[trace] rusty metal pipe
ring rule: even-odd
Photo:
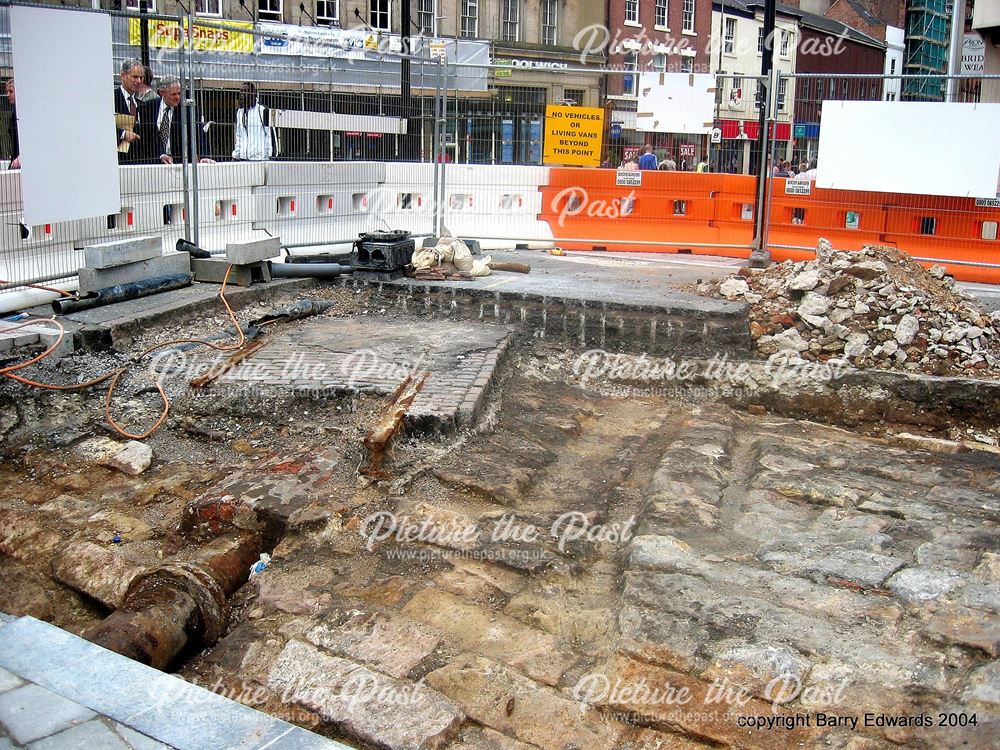
[[[136,576],[130,585],[121,608],[108,617],[89,634],[88,639],[103,647],[158,669],[165,669],[188,644],[213,645],[224,632],[228,616],[227,598],[248,579],[250,566],[259,558],[262,542],[256,531],[220,536],[198,551],[190,561],[169,563]]]

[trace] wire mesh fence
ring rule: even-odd
[[[867,241],[908,244],[912,253],[935,258],[934,243],[944,240],[962,249],[965,263],[994,263],[995,207],[959,199],[810,189],[809,196],[789,193],[784,180],[814,181],[824,103],[849,100],[885,101],[899,98],[909,83],[903,76],[778,75],[769,87],[760,76],[731,73],[713,76],[713,114],[698,132],[660,132],[639,129],[639,113],[620,100],[600,107],[599,146],[588,166],[562,166],[547,153],[549,107],[597,104],[598,89],[628,72],[594,68],[594,89],[561,88],[557,102],[547,88],[521,85],[490,75],[492,63],[453,47],[442,59],[425,44],[408,59],[410,89],[401,91],[402,57],[378,36],[365,38],[345,31],[339,47],[311,49],[260,24],[224,22],[227,33],[203,19],[113,12],[113,59],[109,61],[108,86],[115,89],[117,115],[132,119],[129,128],[115,122],[121,144],[121,211],[110,216],[41,226],[24,225],[17,169],[0,171],[0,286],[73,277],[85,244],[144,234],[161,235],[169,246],[182,237],[216,252],[228,243],[275,235],[291,250],[350,242],[361,232],[396,228],[430,235],[442,229],[503,244],[541,242],[588,248],[713,252],[745,256],[754,244],[758,209],[757,174],[767,176],[766,239],[780,249],[806,253],[820,234],[851,246]],[[16,158],[15,96],[0,99],[0,154],[8,160]],[[9,6],[0,6],[0,73],[11,74]],[[977,99],[979,79],[960,80],[959,99]],[[263,50],[274,40],[288,46],[288,55]],[[149,64],[141,61],[143,26],[149,40]]]

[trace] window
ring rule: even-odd
[[[730,101],[731,105],[739,105],[742,101],[742,95],[743,81],[742,77],[734,77],[731,82]]]
[[[653,72],[666,72],[667,66],[667,55],[662,53],[653,54],[652,65]]]
[[[478,0],[462,0],[461,36],[464,38],[474,38],[478,36]]]
[[[985,240],[996,240],[998,235],[998,223],[993,221],[983,221],[981,229],[981,237]]]
[[[783,58],[789,56],[790,35],[787,31],[781,30],[780,54]]]
[[[373,29],[390,30],[390,14],[391,0],[370,0],[369,24]]]
[[[801,84],[801,93],[800,100],[808,100],[810,92],[811,86],[811,80],[807,78],[802,80]]]
[[[680,67],[680,71],[683,73],[693,73],[693,66],[694,58],[689,56],[681,58]]]
[[[695,0],[683,0],[682,11],[682,30],[685,32],[689,32],[693,33],[695,30]]]
[[[936,232],[936,217],[921,217],[920,222],[919,233],[926,235],[934,235]]]
[[[736,19],[732,18],[727,18],[726,21],[724,37],[724,52],[728,54],[734,54],[735,50],[736,24]]]
[[[793,208],[791,220],[793,224],[797,224],[799,225],[804,224],[805,219],[806,215],[806,208]]]
[[[217,16],[221,17],[222,13],[222,0],[196,0],[195,5],[195,13],[198,15],[202,15]]]
[[[582,89],[564,89],[564,100],[568,103],[572,103],[581,106],[585,103],[586,91]]]
[[[282,21],[282,0],[258,0],[258,19],[263,20]]]
[[[558,0],[541,0],[541,43],[547,45],[556,45],[558,36]]]
[[[787,87],[787,79],[783,78],[779,78],[778,85],[777,107],[779,111],[784,111],[785,107],[785,102]]]
[[[328,23],[339,20],[339,0],[317,0],[316,7],[316,19],[318,23]]]
[[[658,27],[667,27],[668,23],[668,4],[667,0],[656,0],[655,7],[655,25]]]
[[[127,10],[140,10],[140,0],[127,0],[126,5]],[[152,13],[156,11],[156,0],[147,0],[146,7],[147,11]]]
[[[501,37],[502,41],[511,41],[515,42],[519,41],[520,11],[520,0],[501,0],[502,6],[502,22]]]
[[[418,32],[421,36],[432,37],[436,36],[436,15],[435,0],[417,0],[416,17]]]
[[[896,71],[896,66],[897,62],[896,58],[891,58],[890,63],[890,75],[895,75]]]
[[[636,51],[625,52],[623,68],[627,71],[631,71],[631,74],[624,75],[623,93],[627,95],[635,95],[637,88],[637,78],[636,73],[638,65],[638,55]]]
[[[687,201],[683,200],[674,200],[673,203],[673,215],[686,215],[687,211]]]
[[[763,55],[764,49],[764,31],[763,27],[759,27],[758,32],[758,53]]]
[[[639,4],[638,0],[625,0],[625,13],[624,18],[626,23],[630,23],[639,24]]]

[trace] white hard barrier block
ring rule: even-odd
[[[201,164],[197,165],[199,189],[251,188],[267,184],[266,179],[266,170],[269,162],[257,162],[233,161],[214,164]]]
[[[82,254],[71,245],[63,243],[47,245],[43,247],[26,247],[14,253],[0,256],[0,278],[14,282],[45,277],[52,278],[68,278],[76,275],[82,259]]]
[[[280,254],[281,241],[277,236],[253,241],[234,242],[226,244],[226,259],[229,264],[247,265],[272,258]]]
[[[88,245],[83,248],[86,267],[96,269],[102,269],[150,259],[162,255],[162,238],[147,236],[148,237],[132,238]]]
[[[201,225],[205,226],[220,222],[253,222],[257,217],[257,201],[253,191],[265,188],[222,188],[207,190],[200,190],[198,205],[199,214],[198,218]]]
[[[156,258],[102,270],[98,269],[80,268],[79,273],[80,292],[85,293],[121,284],[130,283],[162,275],[190,272],[190,256],[186,253],[173,252]]]
[[[134,195],[141,196],[156,195],[167,192],[183,190],[183,177],[181,168],[164,165],[136,165],[119,167],[121,191],[123,198]]]
[[[385,183],[386,162],[353,162],[340,161],[336,162],[266,162],[266,186],[290,186],[307,185],[328,186],[361,183]]]
[[[409,187],[429,188],[433,190],[434,165],[430,164],[403,162],[390,162],[385,164],[386,168],[384,184],[403,190]]]

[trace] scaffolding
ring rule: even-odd
[[[908,5],[906,17],[906,52],[905,73],[912,75],[927,75],[947,72],[950,23],[949,1],[945,0],[911,0]],[[943,100],[944,80],[931,78],[909,79],[904,86],[903,98],[909,100]]]

